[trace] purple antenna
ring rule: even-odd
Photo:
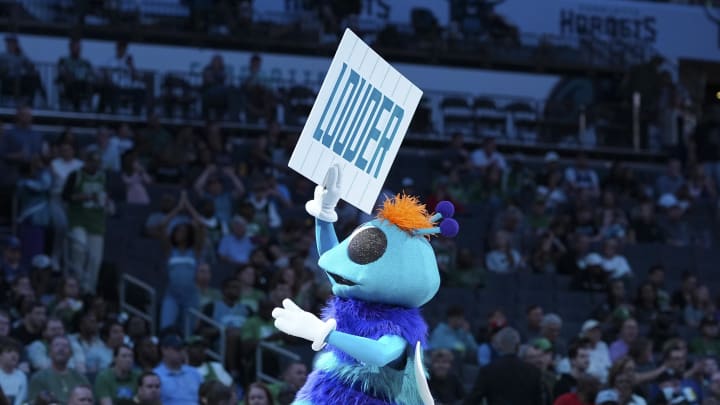
[[[435,210],[435,212],[441,214],[443,219],[444,218],[452,218],[454,214],[455,210],[455,208],[453,204],[449,201],[441,201],[436,205]]]
[[[458,234],[459,230],[459,225],[457,221],[451,218],[447,218],[441,221],[439,226],[441,234],[445,237],[454,237]]]

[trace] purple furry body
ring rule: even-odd
[[[371,303],[347,298],[333,297],[329,302],[322,315],[323,319],[334,318],[337,322],[337,330],[346,333],[373,339],[377,339],[385,335],[395,335],[403,337],[412,349],[419,340],[424,347],[427,331],[427,326],[420,314],[420,310],[416,308],[407,308],[384,304]],[[309,375],[306,383],[298,393],[297,400],[310,400],[314,405],[329,404],[355,404],[384,405],[391,403],[391,399],[379,398],[368,395],[356,387],[347,385],[331,372],[316,370]],[[343,352],[331,346],[327,346],[327,350],[332,351],[342,363],[359,364],[355,359]]]

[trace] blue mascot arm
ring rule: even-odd
[[[339,244],[337,236],[335,232],[333,223],[324,221],[317,218],[315,222],[316,239],[316,243],[319,255],[325,254],[324,253]]]
[[[405,353],[406,345],[406,341],[398,335],[385,335],[376,340],[358,336],[342,332],[332,331],[327,340],[327,343],[341,350],[361,362],[370,365],[381,367],[395,360]]]

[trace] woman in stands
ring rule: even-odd
[[[185,316],[189,309],[199,309],[199,296],[195,281],[196,269],[201,258],[204,242],[203,229],[188,223],[180,223],[171,230],[169,239],[166,240],[168,281],[166,290],[162,305],[160,327],[165,328],[175,326],[183,327]],[[188,197],[183,193],[180,204],[184,205]]]

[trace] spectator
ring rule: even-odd
[[[71,341],[65,334],[65,329],[61,320],[57,318],[49,318],[45,325],[42,339],[37,340],[26,347],[27,355],[31,365],[34,370],[44,370],[51,369],[55,367],[52,349],[52,342],[59,336],[63,337],[67,340],[69,353],[68,357],[63,366],[77,371],[83,373],[85,372],[85,361],[82,349]],[[64,356],[64,352],[59,354]]]
[[[609,351],[607,344],[602,339],[602,331],[600,323],[596,320],[590,319],[584,322],[581,329],[580,337],[589,339],[589,364],[586,372],[591,375],[594,376],[604,383],[607,379],[608,371],[610,367],[611,363]]]
[[[132,138],[132,133],[126,124],[121,124],[118,128],[117,135],[113,135],[107,127],[102,127],[98,128],[96,138],[96,144],[91,146],[90,149],[96,148],[100,156],[102,169],[112,172],[119,172],[122,168],[122,157],[125,152],[131,150],[135,144]]]
[[[239,302],[247,307],[252,313],[256,313],[259,309],[259,304],[267,298],[265,292],[255,287],[257,280],[257,276],[256,269],[250,265],[246,265],[237,270],[235,275],[240,285],[239,298]],[[287,269],[295,278],[295,273],[292,269],[288,268],[281,273],[286,273]],[[300,299],[295,302],[302,301],[304,297],[295,297]],[[294,281],[298,282],[301,280],[296,280]],[[296,283],[290,283],[291,285]]]
[[[437,349],[432,351],[431,356],[429,386],[432,394],[437,403],[444,404],[456,404],[463,400],[465,395],[465,390],[458,376],[452,371],[452,367],[454,358],[452,352],[446,349]]]
[[[665,194],[660,197],[658,205],[664,209],[664,213],[660,221],[661,228],[665,237],[665,242],[674,246],[689,246],[693,241],[690,226],[684,215],[687,203],[679,200],[673,194]]]
[[[713,316],[704,316],[699,325],[701,335],[693,339],[689,345],[690,351],[693,355],[700,356],[720,356],[720,340],[718,336],[718,322]]]
[[[161,381],[157,374],[150,371],[146,371],[139,376],[136,383],[137,385],[137,394],[131,399],[121,399],[114,403],[117,405],[132,405],[136,404],[149,405],[162,405],[161,398]]]
[[[665,288],[665,269],[661,264],[656,264],[651,267],[648,272],[648,282],[652,284],[656,293],[658,304],[658,308],[663,311],[668,310],[670,307],[671,302],[670,295]]]
[[[577,193],[580,192],[585,193],[589,196],[596,197],[600,195],[599,182],[598,177],[595,171],[589,167],[587,157],[584,152],[580,152],[577,157],[575,166],[568,167],[565,172],[565,178],[571,190]]]
[[[703,395],[706,401],[712,401],[710,400],[720,401],[720,371],[715,371],[712,375],[708,385]]]
[[[305,383],[307,379],[307,367],[304,363],[298,362],[290,362],[283,372],[281,381],[268,387],[271,392],[272,392],[276,402],[280,405],[290,405],[293,401],[297,392]]]
[[[264,179],[257,179],[254,184],[252,190],[246,198],[246,202],[253,206],[255,214],[253,217],[253,222],[258,223],[265,233],[269,232],[274,233],[282,226],[282,218],[279,213],[278,202],[289,207],[289,200],[279,191],[278,187],[273,187]]]
[[[579,381],[586,373],[589,367],[590,359],[590,340],[585,338],[581,338],[571,344],[568,350],[568,355],[570,363],[570,373],[562,373],[554,388],[554,398],[558,398],[564,394],[571,392],[577,392]]]
[[[562,242],[550,231],[546,231],[541,234],[532,254],[531,263],[533,270],[537,273],[548,273],[552,274],[558,272],[557,264],[562,256],[566,253],[566,248]]]
[[[190,309],[199,309],[199,297],[195,282],[197,264],[201,254],[203,244],[201,235],[198,235],[197,228],[185,223],[174,227],[167,242],[167,272],[169,281],[162,304],[161,313],[161,329],[176,325],[184,325],[186,312]],[[186,200],[186,196],[183,194],[182,200]]]
[[[27,397],[28,383],[25,373],[18,368],[19,361],[21,350],[20,344],[15,340],[5,336],[0,336],[0,390],[4,393],[9,405],[20,405],[25,403]]]
[[[561,336],[561,332],[563,323],[562,318],[558,315],[554,313],[549,313],[544,315],[541,325],[541,337],[547,339],[552,345],[553,350],[556,355],[565,356],[567,353],[567,346],[564,340]]]
[[[236,278],[226,278],[222,284],[222,299],[214,301],[203,308],[203,313],[225,327],[226,337],[226,363],[231,371],[238,371],[236,350],[240,347],[240,343],[241,328],[250,314],[249,309],[239,301],[240,283]],[[216,330],[212,329],[205,334],[210,335]]]
[[[623,321],[618,337],[610,346],[609,350],[610,352],[610,357],[613,362],[628,354],[630,346],[638,336],[639,332],[637,321],[633,318],[629,318]]]
[[[676,194],[685,183],[685,180],[682,174],[682,169],[681,162],[675,158],[670,158],[668,162],[667,171],[666,173],[659,176],[656,181],[655,187],[657,195]]]
[[[11,236],[8,239],[4,247],[2,258],[0,261],[0,286],[5,283],[10,284],[14,283],[17,278],[28,275],[28,270],[26,266],[23,262],[22,249],[22,243],[17,237]]]
[[[251,253],[255,247],[253,242],[247,233],[247,222],[243,217],[235,216],[230,224],[231,232],[222,238],[218,249],[218,253],[221,259],[236,266],[242,266],[248,263],[250,258]]]
[[[541,336],[541,325],[544,314],[543,308],[540,305],[534,304],[529,306],[528,306],[525,312],[526,317],[525,321],[525,325],[520,330],[522,331],[521,335],[524,341],[529,341]]]
[[[694,202],[713,201],[717,196],[717,189],[713,179],[705,173],[704,167],[700,165],[694,165],[689,170],[689,177],[687,182],[685,185],[690,198]]]
[[[598,380],[591,376],[587,375],[580,375],[577,384],[577,391],[564,394],[560,396],[554,401],[553,405],[592,405],[599,391],[601,386]]]
[[[246,122],[254,124],[260,122],[270,122],[274,117],[275,102],[273,92],[267,85],[267,79],[262,71],[262,59],[260,55],[255,54],[251,56],[249,67],[249,74],[242,86],[246,116]]]
[[[471,162],[473,167],[484,173],[489,167],[494,166],[504,173],[508,168],[508,166],[504,156],[499,152],[498,152],[495,138],[491,136],[485,136],[483,139],[483,144],[482,148],[475,151],[471,154]]]
[[[670,404],[693,405],[699,405],[702,399],[694,389],[686,385],[682,379],[681,375],[677,374],[671,370],[667,370],[660,375],[656,381],[656,385],[651,393],[650,398],[653,404]]]
[[[83,167],[69,175],[63,191],[63,199],[68,202],[68,217],[70,229],[71,248],[70,269],[71,273],[77,275],[83,291],[91,293],[95,293],[103,254],[106,210],[109,210],[112,204],[107,195],[106,188],[106,176],[99,168],[99,154],[91,152],[86,155]]]
[[[600,391],[599,391],[595,399],[595,405],[619,405],[621,404],[619,395],[617,391],[613,389],[605,389]],[[631,404],[634,405],[640,405],[638,404]]]
[[[645,399],[634,392],[636,388],[636,379],[634,373],[618,369],[621,372],[611,373],[610,380],[608,385],[613,388],[617,394],[618,400],[618,404],[637,405],[646,405]]]
[[[134,361],[132,348],[124,344],[117,347],[113,354],[113,361],[112,366],[99,372],[95,380],[94,393],[100,405],[110,405],[115,404],[122,400],[131,400],[135,393],[140,375],[139,371],[133,368]]]
[[[0,55],[0,82],[2,86],[4,94],[8,94],[14,97],[18,102],[33,105],[36,92],[40,91],[45,99],[45,94],[39,74],[33,63],[23,52],[19,44],[18,37],[14,34],[7,34],[5,37],[6,51]]]
[[[212,58],[209,64],[203,70],[203,116],[207,119],[222,120],[227,112],[227,107],[230,101],[230,88],[227,83],[228,74],[224,62],[223,58],[220,54],[216,54]]]
[[[435,349],[446,349],[456,351],[462,359],[477,352],[477,344],[470,330],[470,325],[465,316],[464,308],[460,306],[452,306],[447,310],[446,317],[446,321],[438,324],[430,334],[429,343],[430,348]]]
[[[204,382],[200,387],[199,392],[199,399],[201,404],[216,405],[236,405],[238,402],[236,395],[231,388],[217,381],[213,380]]]
[[[69,55],[60,59],[57,66],[58,72],[57,82],[61,85],[61,90],[64,98],[71,103],[75,111],[80,111],[83,105],[89,102],[93,92],[94,72],[91,64],[88,60],[81,57],[81,40],[78,38],[71,38],[69,42]]]
[[[70,368],[68,364],[72,354],[70,343],[67,337],[58,334],[49,341],[49,350],[51,362],[50,367],[39,371],[32,376],[29,386],[29,399],[32,403],[38,397],[41,392],[46,391],[55,397],[61,402],[68,402],[73,388],[79,385],[88,385],[88,381],[86,377],[75,369]]]
[[[267,386],[260,382],[256,382],[250,384],[247,389],[246,399],[243,405],[274,405],[275,403],[271,393]]]
[[[514,404],[539,405],[543,403],[543,389],[540,371],[516,357],[520,341],[520,335],[513,329],[509,327],[498,332],[493,339],[493,346],[500,356],[496,361],[480,369],[473,389],[465,399],[465,405],[472,405],[480,403],[485,399],[488,405],[504,405],[510,403]]]
[[[24,307],[23,317],[20,321],[19,325],[16,325],[11,332],[11,336],[18,340],[23,346],[29,345],[33,342],[42,338],[47,319],[47,308],[41,301],[34,301]]]
[[[138,160],[137,155],[133,152],[126,152],[122,157],[122,179],[126,187],[126,201],[130,204],[146,205],[150,204],[150,198],[146,189],[146,184],[152,183],[152,179],[147,173],[145,169]]]
[[[552,345],[546,339],[538,338],[529,343],[521,346],[519,350],[519,357],[524,361],[532,365],[541,371],[542,389],[542,403],[545,404],[552,400],[552,394],[557,377],[554,372],[550,370],[552,363]],[[541,341],[545,344],[546,348],[542,347]]]
[[[136,69],[132,55],[127,52],[128,43],[124,41],[118,41],[116,44],[116,51],[114,56],[105,62],[103,69],[104,75],[99,112],[105,112],[108,106],[113,115],[117,110],[121,99],[129,99],[132,106],[133,114],[137,116],[141,112],[145,97],[145,84],[141,79],[141,74]]]
[[[699,285],[695,290],[692,296],[692,299],[686,305],[683,312],[683,317],[685,324],[693,328],[697,328],[704,317],[714,316],[715,306],[712,301],[708,287],[705,285]]]
[[[665,241],[665,237],[664,232],[656,218],[654,204],[650,201],[645,201],[640,204],[637,217],[632,222],[631,228],[632,230],[632,238],[635,242],[642,243],[661,243]]]
[[[64,325],[71,325],[75,317],[83,308],[84,304],[80,297],[80,289],[76,278],[69,276],[61,280],[58,286],[58,293],[50,305],[52,315],[62,320]]]
[[[654,285],[649,282],[645,282],[638,287],[634,305],[634,314],[638,321],[642,323],[649,322],[656,318],[659,311],[659,307],[657,293]]]
[[[220,362],[208,360],[206,354],[208,347],[207,340],[199,336],[191,336],[187,342],[187,361],[189,366],[194,367],[197,372],[202,376],[204,382],[217,381],[225,386],[230,387],[233,383],[233,379]]]
[[[134,347],[136,363],[136,368],[146,372],[154,369],[158,365],[160,358],[160,351],[158,345],[158,341],[156,337],[147,335],[134,339]]]
[[[495,233],[494,242],[494,249],[487,253],[486,258],[486,266],[488,271],[499,273],[512,273],[521,270],[524,266],[524,262],[518,251],[510,244],[510,236],[507,232],[500,230]]]
[[[193,367],[183,364],[184,358],[184,343],[178,335],[172,334],[164,336],[161,343],[162,357],[162,362],[154,371],[160,379],[161,383],[161,400],[163,405],[196,405],[199,403],[198,392],[203,379],[202,377]]]
[[[632,271],[628,262],[624,256],[617,253],[618,247],[618,240],[610,238],[604,241],[603,245],[602,258],[603,259],[602,266],[603,268],[611,279],[618,279],[627,278],[632,276]]]
[[[93,393],[91,387],[88,385],[79,385],[72,388],[67,404],[68,405],[94,405],[94,400]]]
[[[113,361],[113,350],[107,346],[100,337],[98,321],[95,314],[87,309],[77,314],[74,320],[78,333],[69,336],[71,343],[75,346],[80,348],[85,359],[85,370],[91,374],[96,374],[102,370],[107,369]]]
[[[38,155],[32,156],[30,162],[20,169],[20,177],[15,194],[18,202],[18,216],[14,219],[19,226],[18,234],[22,244],[22,255],[26,260],[45,252],[45,240],[47,228],[50,224],[49,205],[49,193],[52,183],[51,175]]]
[[[677,310],[683,310],[692,303],[697,287],[697,277],[692,273],[688,271],[684,271],[682,275],[682,280],[680,289],[674,291],[671,297],[671,307]]]
[[[59,155],[51,161],[50,166],[53,182],[50,192],[50,206],[53,230],[54,235],[52,246],[52,261],[54,269],[59,269],[64,257],[65,239],[68,228],[68,221],[64,203],[62,199],[62,193],[68,177],[73,172],[79,169],[83,166],[83,162],[79,159],[75,158],[75,150],[73,144],[69,142],[64,142],[59,145]]]
[[[235,173],[233,167],[227,166],[220,169],[212,163],[206,167],[195,182],[194,187],[196,193],[204,198],[208,198],[214,201],[215,209],[215,215],[224,223],[229,223],[232,217],[233,205],[245,192],[244,186]],[[220,177],[220,173],[224,174],[232,184],[232,189],[228,190],[223,184]]]
[[[12,163],[30,162],[33,157],[38,156],[45,157],[49,152],[49,148],[47,143],[41,133],[33,129],[33,122],[32,109],[28,106],[20,105],[16,111],[16,122],[12,129],[6,131],[1,138],[4,145],[2,151],[5,159]]]
[[[195,281],[199,297],[199,308],[203,308],[208,304],[214,301],[222,298],[220,291],[216,288],[210,286],[211,278],[212,280],[211,268],[208,263],[202,262],[198,264],[196,272]]]

